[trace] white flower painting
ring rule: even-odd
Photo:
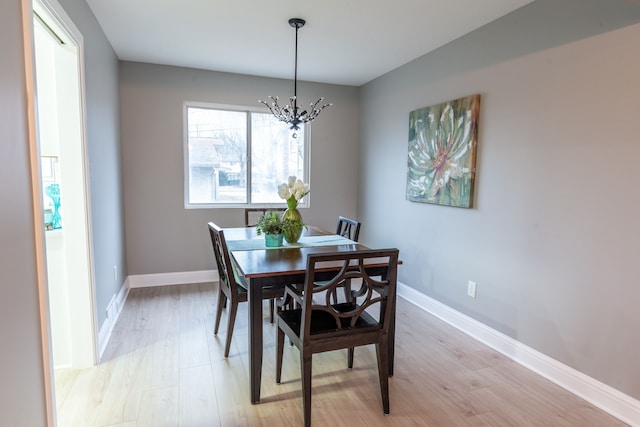
[[[417,110],[410,112],[409,131],[408,164],[406,194],[407,200],[418,202],[468,208],[472,207],[480,99],[480,95],[474,95]]]

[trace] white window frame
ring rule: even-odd
[[[189,107],[195,108],[214,109],[248,113],[270,113],[268,108],[240,106],[236,105],[212,103],[192,101],[185,101],[183,105],[183,178],[184,188],[183,192],[185,209],[208,209],[231,208],[254,208],[287,207],[285,199],[278,203],[251,203],[251,155],[252,141],[251,136],[250,121],[247,120],[248,127],[247,132],[247,190],[247,203],[191,203],[189,200],[189,156],[188,143],[189,137],[188,120],[188,116],[187,112]],[[304,158],[303,176],[298,178],[302,179],[306,183],[310,184],[310,174],[311,154],[310,150],[311,130],[311,125],[308,123],[304,123]],[[298,204],[298,208],[306,208],[310,206],[310,193]],[[288,177],[283,177],[285,183]]]

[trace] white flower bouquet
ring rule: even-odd
[[[290,176],[287,183],[283,183],[278,186],[278,194],[282,199],[286,200],[288,208],[293,209],[297,208],[298,203],[303,197],[307,195],[310,191],[309,185],[302,182],[302,180],[296,178],[296,176]]]

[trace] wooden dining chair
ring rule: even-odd
[[[287,209],[283,207],[276,207],[272,208],[244,208],[244,217],[245,227],[255,227],[260,217],[268,212],[283,212]]]
[[[361,225],[361,223],[357,221],[343,216],[339,216],[335,235],[336,234],[354,241],[358,242]],[[345,281],[343,289],[345,300],[349,300],[351,294],[351,290],[350,281]],[[333,296],[336,302],[338,297],[337,294],[338,289],[335,289]]]
[[[227,333],[224,353],[224,357],[228,357],[237,312],[238,304],[247,301],[247,284],[243,276],[238,273],[228,251],[223,229],[210,221],[208,224],[219,277],[219,289],[214,334],[217,335],[219,327],[222,311],[225,306],[228,308],[228,318]],[[277,287],[267,287],[263,288],[263,299],[273,300],[282,296],[284,287],[279,286]]]
[[[337,225],[336,234],[350,239],[357,242],[358,241],[361,224],[360,222],[341,216],[339,216]]]
[[[268,212],[283,212],[287,209],[283,207],[277,207],[273,208],[244,208],[244,215],[245,227],[255,227],[260,217],[264,215]],[[274,323],[274,306],[275,302],[272,298],[269,303],[270,321],[272,323]]]
[[[284,302],[298,301],[302,308],[281,310],[277,312],[276,383],[281,383],[282,366],[285,334],[300,351],[301,374],[303,391],[304,425],[309,427],[311,423],[311,396],[312,354],[346,348],[352,357],[354,347],[375,343],[380,387],[384,413],[389,414],[388,361],[389,350],[388,346],[389,330],[391,324],[396,291],[397,275],[398,249],[384,249],[338,252],[323,254],[310,254],[307,259],[304,287],[302,293],[294,286],[286,285]],[[354,300],[340,303],[332,303],[330,294],[345,281],[351,279],[361,279],[359,289],[353,291]],[[383,266],[385,272],[379,277],[370,277],[365,270],[365,265],[374,261]],[[340,270],[328,271],[329,263],[337,263]],[[348,369],[353,367],[353,358],[348,357]]]

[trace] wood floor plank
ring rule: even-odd
[[[102,397],[102,390],[106,381],[105,376],[106,369],[103,367],[96,367],[94,368],[78,370],[76,379],[67,397],[57,410],[57,421],[59,426],[78,426],[83,425],[90,426],[97,425],[95,421],[96,417]]]
[[[78,370],[75,370],[67,368],[60,368],[55,370],[54,374],[56,387],[55,391],[56,396],[55,396],[58,407],[62,406],[69,395],[71,391],[76,379],[78,375]]]
[[[170,427],[179,426],[179,386],[173,386],[171,387],[145,390],[142,395],[140,413],[137,422],[137,426]]]
[[[220,425],[220,419],[218,411],[217,398],[215,390],[212,386],[213,382],[213,376],[210,364],[200,366],[185,368],[180,370],[179,409],[179,425],[184,426],[215,427]]]
[[[135,427],[137,426],[137,422],[132,421],[130,422],[126,422],[115,424],[107,425],[103,427]]]
[[[143,378],[140,374],[144,369],[149,352],[144,349],[139,349],[114,359],[108,364],[103,365],[108,371],[108,379],[106,380],[100,404],[96,409],[96,425],[108,425],[137,420],[143,388]]]
[[[253,427],[300,426],[303,420],[299,354],[295,347],[285,345],[282,384],[275,384],[275,325],[268,323],[266,302],[264,306],[264,351],[261,402],[253,406],[249,401],[247,304],[240,304],[229,358],[222,357],[226,335],[226,309],[223,315],[219,336],[213,336],[217,284],[205,283],[165,287],[132,289],[111,337],[101,364],[91,369],[56,373],[58,421],[60,427],[152,427],[249,426]],[[313,355],[312,421],[314,426],[358,427],[388,426],[453,427],[485,426],[618,427],[625,424],[523,367],[404,300],[398,299],[395,375],[390,380],[390,415],[383,415],[374,346],[357,348],[353,371],[346,370],[346,350]]]
[[[207,341],[207,330],[204,323],[197,325],[191,325],[185,330],[181,330],[179,337],[179,365],[181,369],[192,367],[198,367],[209,363],[209,347]]]

